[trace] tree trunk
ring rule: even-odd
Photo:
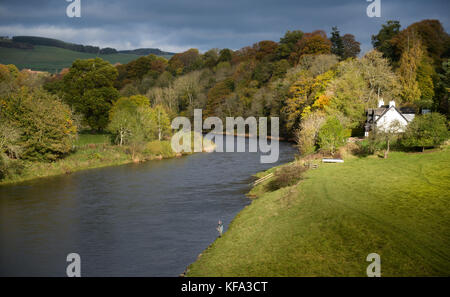
[[[422,152],[424,152],[424,147],[422,147]]]
[[[385,150],[384,157],[386,160],[388,157],[388,156],[390,149],[390,140],[387,140],[387,149]]]

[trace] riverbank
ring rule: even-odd
[[[268,185],[270,181],[257,185],[250,193],[255,200],[236,216],[223,237],[217,239],[187,270],[187,276],[366,276],[366,269],[369,264],[365,259],[369,253],[378,253],[381,257],[381,276],[450,276],[450,214],[448,210],[450,187],[448,183],[450,176],[450,150],[446,147],[441,150],[424,153],[410,153],[392,152],[387,160],[372,156],[364,158],[348,157],[343,164],[320,164],[318,169],[310,169],[297,184],[270,192]],[[259,175],[267,175],[272,169]]]
[[[0,181],[0,186],[10,184],[46,177],[68,174],[83,170],[143,162],[153,160],[159,160],[180,157],[189,153],[178,154],[173,151],[169,140],[158,141],[156,140],[148,143],[137,153],[132,153],[132,149],[128,146],[121,146],[109,144],[109,138],[104,135],[88,135],[83,135],[77,142],[77,146],[73,153],[64,158],[51,163],[47,162],[22,162],[23,167],[19,174],[11,175]],[[205,150],[214,150],[214,143],[208,141]]]
[[[104,167],[121,165],[136,162],[127,151],[128,148],[105,144],[88,144],[79,148],[73,153],[64,158],[52,163],[46,162],[23,162],[23,167],[21,174],[11,176],[0,182],[0,185],[10,184],[40,178],[72,173],[78,171]],[[157,159],[170,158],[175,157],[175,154],[164,154],[160,152],[144,154],[138,162]]]

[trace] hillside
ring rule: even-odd
[[[140,56],[137,55],[120,53],[114,54],[102,54],[98,55],[91,53],[84,53],[61,48],[46,46],[34,46],[34,49],[24,49],[0,47],[0,64],[14,64],[20,69],[29,68],[33,70],[53,72],[52,73],[71,66],[73,61],[77,59],[85,59],[94,58],[97,56],[113,64],[116,63],[120,63],[124,64],[136,59]]]
[[[175,53],[162,51],[160,49],[150,48],[138,48],[140,49],[128,50],[122,50],[117,52],[127,54],[133,54],[137,55],[144,56],[151,54],[153,54],[159,56],[163,56],[167,58],[169,58],[176,54]]]

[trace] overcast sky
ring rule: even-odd
[[[155,47],[163,50],[179,52],[191,48],[197,48],[203,51],[213,48],[225,48],[238,49],[262,40],[278,40],[288,30],[300,29],[305,32],[321,29],[329,33],[332,26],[338,26],[342,34],[353,33],[362,45],[363,52],[371,48],[370,37],[378,31],[383,23],[392,19],[400,21],[403,28],[412,23],[424,19],[439,19],[448,33],[450,30],[449,23],[450,0],[381,0],[381,18],[369,18],[366,14],[366,8],[371,3],[364,0],[173,0],[81,0],[81,18],[68,18],[66,14],[67,0],[0,0],[0,36],[31,35],[55,38],[70,42],[122,49],[129,49],[145,47]]]

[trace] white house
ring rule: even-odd
[[[406,108],[400,110],[396,108],[395,101],[390,101],[388,105],[384,105],[384,100],[379,100],[378,108],[368,109],[367,113],[367,118],[365,126],[365,136],[367,137],[372,130],[387,131],[395,121],[401,126],[398,132],[404,132],[408,124],[414,119],[415,115],[414,110]]]

